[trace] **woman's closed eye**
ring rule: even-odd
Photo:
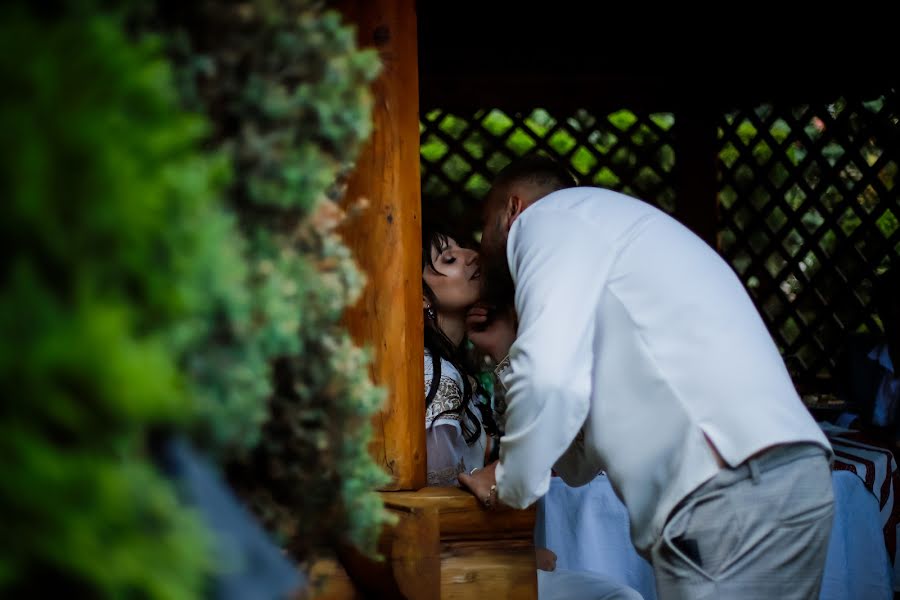
[[[451,264],[456,261],[456,257],[451,253],[451,248],[448,246],[446,246],[440,250],[440,261],[446,264]]]

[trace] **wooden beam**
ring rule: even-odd
[[[367,598],[445,599],[492,598],[511,598],[529,600],[537,598],[535,554],[533,536],[536,512],[534,507],[521,511],[503,507],[489,512],[469,493],[456,488],[431,487],[414,492],[389,492],[382,494],[386,507],[396,518],[395,524],[384,529],[379,542],[380,561],[373,561],[346,547],[340,549],[341,561],[359,592]]]
[[[718,205],[716,112],[708,107],[691,105],[675,112],[675,122],[674,126],[676,161],[676,203],[674,216],[715,249],[719,250],[718,237]]]
[[[457,74],[422,73],[421,86],[421,105],[426,111],[435,108],[468,112],[483,108],[498,108],[509,111],[530,111],[536,108],[567,111],[584,108],[596,113],[611,112],[624,108],[642,111],[671,111],[675,103],[665,91],[671,87],[663,78],[655,79],[645,76],[610,75],[606,74],[570,75],[530,73],[521,74],[500,71],[489,74],[469,73]]]
[[[369,280],[360,301],[344,317],[354,340],[373,349],[372,377],[376,384],[386,388],[389,396],[382,412],[374,419],[375,437],[371,450],[393,479],[385,489],[410,490],[425,486],[423,323],[422,303],[417,40],[414,0],[347,0],[339,3],[340,11],[356,26],[360,46],[376,46],[383,62],[383,72],[373,86],[375,101],[373,134],[359,158],[348,185],[346,202],[351,203],[362,197],[368,200],[370,207],[341,230],[345,240]]]
[[[358,592],[365,598],[377,598],[387,600],[429,600],[441,598],[441,550],[438,506],[387,506],[396,521],[383,531],[378,546],[380,560],[373,560],[359,553],[351,547],[341,547],[338,552],[341,561]]]

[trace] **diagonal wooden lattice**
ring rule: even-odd
[[[878,331],[870,306],[872,278],[900,255],[900,206],[896,184],[900,155],[898,151],[898,99],[894,95],[865,102],[841,99],[829,104],[782,107],[763,105],[726,114],[719,120],[720,160],[720,250],[745,283],[795,375],[803,380],[829,375],[839,349],[848,334],[862,330]]]
[[[896,93],[869,101],[839,99],[829,104],[790,106],[759,105],[721,115],[718,125],[719,153],[719,248],[744,282],[797,378],[804,381],[831,374],[839,348],[850,333],[880,328],[871,311],[872,277],[900,258],[900,202],[895,182],[900,162],[900,112]],[[492,108],[465,113],[430,110],[421,122],[422,174],[425,211],[459,219],[470,228],[477,229],[478,203],[488,189],[491,178],[515,157],[538,150],[566,163],[584,184],[616,189],[653,203],[672,214],[676,206],[674,123],[673,113],[637,114],[624,109],[598,118],[583,110],[553,113],[542,109],[514,113]]]
[[[596,116],[585,110],[552,113],[543,109],[520,112],[505,112],[498,109],[480,109],[470,113],[453,113],[436,109],[426,113],[421,124],[421,147],[423,194],[427,210],[437,205],[466,221],[473,222],[478,214],[477,201],[484,196],[494,175],[515,158],[533,152],[545,153],[566,164],[581,183],[615,189],[653,203],[671,213],[675,206],[675,192],[672,184],[675,155],[672,137],[674,118],[671,113],[638,114],[623,110],[603,116]]]

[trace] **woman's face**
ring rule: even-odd
[[[477,302],[480,295],[480,272],[478,258],[478,253],[474,250],[460,247],[452,238],[446,237],[439,248],[432,246],[431,255],[433,267],[426,265],[423,270],[423,278],[434,293],[437,304],[434,308],[440,313],[462,312]]]

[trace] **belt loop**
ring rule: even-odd
[[[758,461],[756,459],[752,459],[748,461],[748,466],[752,480],[755,484],[759,483],[760,475],[760,470]]]

